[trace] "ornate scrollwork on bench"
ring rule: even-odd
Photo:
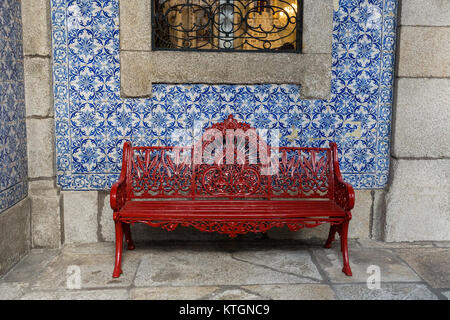
[[[306,219],[303,221],[290,222],[282,221],[266,221],[262,220],[256,221],[234,221],[228,222],[220,221],[207,221],[203,219],[195,221],[172,221],[153,221],[145,220],[123,219],[123,222],[130,223],[143,223],[153,227],[158,227],[168,231],[173,231],[178,227],[193,227],[202,232],[216,232],[222,234],[226,234],[233,238],[240,234],[255,233],[264,233],[273,228],[281,228],[285,226],[291,231],[297,231],[304,228],[312,228],[325,223],[337,224],[341,222],[332,220],[328,221],[310,219]]]

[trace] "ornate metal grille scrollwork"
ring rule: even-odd
[[[152,46],[154,50],[235,51],[266,51],[301,52],[302,0],[153,0],[152,13]]]

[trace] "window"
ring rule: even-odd
[[[300,52],[301,48],[302,0],[152,0],[152,50],[239,51]]]

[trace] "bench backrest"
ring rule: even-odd
[[[231,115],[228,119],[207,129],[201,139],[193,147],[132,147],[127,143],[124,148],[124,162],[127,172],[127,198],[178,198],[201,199],[219,198],[233,199],[254,198],[258,199],[291,198],[333,198],[333,190],[333,148],[269,147],[257,132],[247,124],[238,122]]]

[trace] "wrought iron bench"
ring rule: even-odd
[[[231,116],[225,121],[212,125],[195,145],[187,147],[132,147],[130,142],[124,143],[122,169],[118,182],[113,185],[110,196],[116,235],[116,250],[113,277],[119,277],[122,272],[121,265],[124,235],[128,250],[134,250],[129,224],[141,223],[171,231],[179,226],[192,227],[205,232],[217,232],[234,237],[239,234],[266,232],[271,228],[287,226],[288,230],[295,231],[305,227],[313,227],[326,223],[331,225],[325,247],[329,249],[337,231],[339,235],[343,260],[343,273],[352,276],[348,255],[347,233],[355,196],[352,186],[345,182],[341,175],[338,162],[337,145],[332,143],[326,148],[269,147],[257,132],[247,124],[239,122]]]

